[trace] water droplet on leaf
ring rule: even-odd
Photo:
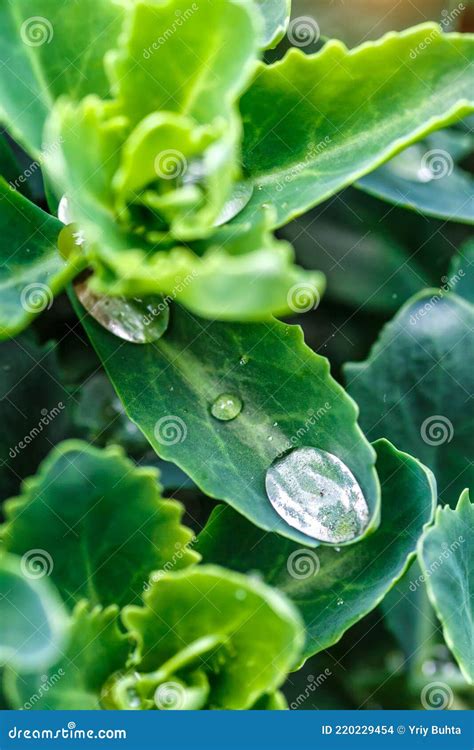
[[[277,513],[291,526],[301,532],[318,540],[336,544],[349,541],[361,535],[369,520],[369,511],[361,489],[351,471],[339,458],[328,452],[311,447],[303,447],[292,451],[281,458],[276,459],[267,471],[265,480],[267,496]]]
[[[85,238],[83,233],[77,224],[72,223],[62,228],[58,236],[57,245],[61,256],[66,260],[70,258],[74,254],[81,250],[81,249],[85,243]]]
[[[141,298],[110,297],[95,294],[89,287],[88,279],[75,282],[74,287],[79,300],[92,317],[104,328],[123,340],[136,344],[145,344],[158,340],[166,331],[169,321],[169,308],[160,296]]]
[[[216,398],[211,407],[211,414],[217,419],[221,421],[229,421],[238,416],[242,409],[242,400],[235,394],[224,393]]]
[[[224,205],[218,217],[215,222],[215,226],[220,226],[228,222],[240,213],[250,200],[253,192],[253,187],[247,183],[240,183],[235,185],[230,198]]]
[[[337,601],[337,606],[340,606],[344,604],[344,600],[342,598],[338,598]]]

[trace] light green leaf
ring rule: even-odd
[[[448,131],[434,134],[421,143],[413,145],[375,171],[367,175],[357,182],[356,186],[376,197],[400,207],[408,208],[421,214],[451,221],[474,224],[474,180],[470,174],[456,165],[458,153],[460,158],[466,155],[466,151],[462,146],[466,143],[468,151],[472,150],[473,140],[468,134]]]
[[[40,549],[45,557],[50,560],[52,578],[69,607],[84,598],[95,604],[107,605],[131,603],[140,595],[151,573],[159,569],[180,569],[198,559],[188,546],[192,536],[191,532],[180,524],[182,509],[178,502],[161,499],[156,470],[134,467],[119,448],[95,449],[80,441],[68,441],[55,448],[41,466],[36,476],[24,482],[22,496],[7,502],[5,508],[7,521],[2,528],[2,539],[7,550],[28,556],[30,550]]]
[[[315,546],[319,543],[287,525],[272,507],[265,493],[265,475],[273,460],[289,447],[313,446],[333,454],[347,465],[362,489],[370,514],[369,531],[378,524],[379,489],[374,467],[375,454],[356,424],[356,410],[352,401],[330,376],[328,362],[305,346],[300,328],[275,321],[259,324],[210,323],[192,316],[177,305],[170,310],[170,325],[165,335],[153,344],[137,346],[120,342],[89,317],[75,299],[76,308],[130,418],[137,423],[159,455],[179,465],[207,495],[224,500],[260,527]],[[211,406],[222,393],[234,395],[244,404],[236,419],[221,421],[212,415]]]
[[[62,224],[43,211],[10,187],[0,177],[0,255],[1,259],[0,276],[0,338],[7,338],[15,335],[23,329],[39,314],[52,306],[54,298],[79,270],[74,258],[66,264],[57,250],[57,240]]]
[[[262,37],[262,47],[265,49],[273,49],[283,37],[286,31],[290,17],[291,7],[291,0],[254,0],[262,13],[264,24],[264,29]]]
[[[474,465],[472,461],[472,433],[467,413],[472,383],[471,367],[466,352],[472,351],[474,310],[470,304],[448,291],[426,290],[407,302],[392,321],[386,325],[366,362],[347,365],[345,369],[349,392],[359,404],[361,424],[366,435],[372,440],[384,436],[415,456],[432,469],[438,481],[441,500],[445,501],[474,479]]]
[[[99,699],[102,688],[111,674],[124,667],[131,647],[129,638],[118,628],[118,608],[113,606],[103,609],[99,607],[91,607],[85,602],[78,604],[72,616],[68,646],[60,657],[44,674],[34,673],[20,675],[11,670],[6,671],[4,679],[5,692],[13,708],[31,710],[96,710],[102,708]]]
[[[241,99],[241,112],[244,124],[243,160],[246,177],[254,187],[253,197],[242,213],[244,217],[250,216],[265,202],[277,208],[277,227],[282,225],[379,166],[402,149],[436,129],[454,122],[473,110],[472,77],[469,66],[474,54],[474,39],[468,34],[443,34],[437,25],[426,24],[399,33],[391,33],[375,43],[368,43],[350,51],[339,41],[330,41],[315,55],[306,55],[301,50],[291,49],[283,60],[269,66],[260,65],[253,83]]]
[[[105,294],[112,289],[114,294],[129,296],[151,295],[159,291],[170,300],[176,300],[198,315],[212,319],[241,321],[269,319],[273,315],[292,314],[292,290],[304,289],[318,299],[324,290],[324,277],[319,272],[307,272],[293,264],[294,252],[288,243],[276,240],[268,228],[269,216],[265,214],[253,224],[218,229],[207,241],[194,245],[195,252],[183,247],[176,247],[169,251],[162,251],[148,257],[143,250],[136,249],[124,250],[118,254],[110,253],[108,257],[108,271],[99,268],[99,273],[90,281],[94,291]],[[110,267],[118,276],[111,278]]]
[[[262,574],[266,583],[282,590],[296,604],[304,619],[307,633],[304,653],[306,657],[328,648],[339,640],[345,631],[376,607],[404,572],[415,553],[417,541],[433,514],[436,490],[432,473],[410,456],[397,450],[385,440],[376,441],[377,461],[376,467],[382,484],[382,513],[381,524],[374,534],[355,544],[341,548],[320,547],[317,552],[284,539],[274,534],[265,534],[228,508],[217,507],[197,542],[205,562],[220,564],[224,561],[230,568],[245,572],[253,570]]]
[[[160,691],[174,684],[177,698],[184,694],[179,677],[189,684],[190,675],[200,673],[208,678],[209,692],[206,702],[207,708],[248,709],[263,695],[278,688],[298,660],[304,639],[302,624],[296,610],[284,596],[259,581],[213,566],[198,566],[187,571],[167,574],[155,583],[145,595],[145,607],[126,607],[122,617],[128,632],[139,642],[134,660],[135,687],[144,699],[154,697],[160,708]]]
[[[67,618],[61,602],[52,584],[36,570],[30,570],[27,559],[1,553],[0,558],[0,619],[2,624],[0,638],[0,665],[11,665],[21,672],[48,667],[51,662],[55,660],[63,644],[67,623]]]
[[[429,598],[443,626],[443,632],[446,642],[456,659],[465,678],[470,684],[474,684],[474,643],[473,639],[474,623],[473,595],[474,565],[473,533],[474,529],[474,505],[470,503],[468,490],[464,490],[454,511],[448,506],[437,509],[434,525],[428,529],[419,543],[419,558],[425,576]]]
[[[122,22],[123,7],[112,0],[83,0],[79,3],[59,3],[55,0],[10,0],[0,5],[0,22],[3,64],[0,70],[0,119],[10,132],[31,154],[38,156],[41,149],[44,122],[56,99],[63,94],[78,100],[90,93],[106,97],[109,91],[103,63],[104,53],[115,44]]]

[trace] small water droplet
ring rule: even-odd
[[[247,597],[247,592],[244,590],[246,589],[237,589],[237,591],[235,593],[235,598],[240,601],[242,601],[246,599]]]
[[[234,187],[230,198],[224,205],[218,217],[215,222],[215,226],[220,226],[228,222],[240,213],[250,200],[253,192],[253,187],[248,183],[237,183]]]
[[[274,427],[278,426],[278,422],[276,420],[274,423],[273,421],[273,425]]]
[[[248,363],[249,359],[247,355],[242,355],[242,356],[239,361],[240,366],[244,366]]]
[[[369,511],[361,489],[349,468],[337,457],[323,450],[310,447],[303,447],[292,451],[281,458],[276,459],[267,471],[265,483],[267,495],[272,505],[277,512],[289,525],[303,533],[316,539],[331,543],[339,543],[349,541],[359,536],[367,525],[369,518]]]
[[[338,546],[337,546],[334,548],[336,552],[340,552],[341,550],[342,549]]]
[[[63,195],[59,202],[57,215],[59,220],[65,225],[69,224],[73,221],[71,211],[71,207],[70,202],[66,195]]]
[[[337,606],[340,606],[344,604],[344,600],[342,598],[338,598],[337,601]]]
[[[432,660],[428,660],[423,663],[421,668],[423,673],[424,674],[428,676],[434,675],[436,672],[436,663]]]
[[[273,436],[269,435],[267,439],[269,440],[267,441],[271,441],[269,442],[273,441]]]
[[[221,421],[229,421],[238,416],[242,409],[242,401],[236,394],[224,393],[216,398],[211,407],[211,414],[217,419]]]
[[[162,297],[156,296],[144,298],[107,297],[103,295],[98,295],[91,291],[87,280],[77,280],[74,286],[78,299],[93,318],[103,327],[119,338],[134,344],[144,344],[158,340],[166,331],[169,321],[169,308]],[[154,312],[150,313],[150,305],[153,305]]]
[[[58,250],[63,258],[67,260],[73,254],[81,250],[85,243],[85,238],[84,234],[77,224],[73,223],[62,228],[58,236],[57,243]]]

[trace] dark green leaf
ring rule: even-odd
[[[150,345],[136,346],[121,342],[88,317],[75,300],[76,308],[130,418],[137,423],[159,455],[178,464],[206,494],[226,501],[258,526],[313,545],[319,543],[287,525],[272,507],[265,493],[265,475],[273,460],[289,447],[312,446],[334,454],[349,467],[361,487],[370,511],[371,520],[367,531],[378,524],[379,489],[374,467],[375,454],[357,426],[354,404],[330,375],[328,362],[305,346],[300,328],[275,321],[259,324],[235,324],[211,323],[192,316],[177,305],[171,308],[169,329],[162,338]],[[211,406],[222,393],[235,396],[244,404],[236,419],[222,421],[212,416]]]
[[[461,296],[469,302],[474,304],[474,240],[471,239],[462,246],[458,254],[453,257],[447,280],[453,287],[457,295]]]
[[[205,562],[222,563],[243,572],[254,570],[262,574],[267,583],[284,591],[300,610],[305,622],[307,634],[304,655],[308,657],[336,643],[347,629],[375,608],[404,572],[415,553],[417,541],[432,517],[435,500],[435,485],[432,473],[410,456],[398,451],[385,440],[376,442],[377,458],[376,466],[382,485],[382,515],[381,524],[374,534],[355,544],[337,549],[321,547],[316,551],[301,547],[274,534],[265,534],[228,508],[218,507],[197,541]]]
[[[384,436],[415,456],[432,469],[437,479],[441,498],[446,501],[474,479],[474,464],[470,463],[472,456],[472,429],[467,415],[470,408],[469,399],[472,383],[471,363],[465,353],[472,351],[474,310],[470,304],[448,291],[427,290],[414,297],[404,305],[391,323],[387,324],[366,362],[347,365],[346,372],[349,392],[359,404],[361,423],[365,433],[371,440]]]
[[[473,589],[474,573],[474,547],[473,543],[474,523],[474,505],[470,503],[468,490],[464,490],[454,511],[448,506],[437,509],[434,525],[426,531],[419,545],[419,557],[425,578],[429,597],[442,624],[445,640],[455,657],[465,678],[470,684],[474,684],[474,643],[473,639],[474,625],[474,593]]]
[[[22,555],[39,548],[52,560],[52,578],[70,608],[83,598],[100,605],[131,603],[140,596],[152,572],[161,569],[180,569],[198,559],[189,547],[192,533],[180,524],[182,510],[178,502],[161,499],[156,470],[134,467],[119,448],[95,449],[79,441],[68,441],[55,448],[41,466],[37,475],[24,483],[22,496],[7,502],[5,506],[7,521],[2,530],[3,542],[8,550]]]

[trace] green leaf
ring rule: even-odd
[[[9,186],[0,178],[0,255],[2,262],[0,268],[0,338],[7,338],[15,335],[27,326],[38,314],[52,306],[55,295],[59,293],[78,271],[74,261],[67,263],[61,258],[57,248],[57,239],[62,225],[59,221],[44,212]]]
[[[126,607],[123,619],[128,631],[138,642],[134,669],[141,678],[136,686],[138,691],[155,691],[159,703],[160,686],[175,684],[177,677],[200,671],[208,676],[210,688],[207,708],[248,709],[263,695],[278,688],[298,660],[304,638],[302,624],[296,610],[284,596],[257,580],[213,566],[198,566],[185,571],[167,574],[154,584],[145,595],[145,607]]]
[[[367,175],[357,182],[356,186],[376,197],[400,207],[404,207],[422,214],[452,221],[474,224],[474,180],[468,172],[455,165],[458,151],[461,158],[466,155],[463,144],[469,144],[469,151],[472,150],[473,139],[467,134],[447,131],[430,136],[422,143],[413,145],[375,171]]]
[[[262,14],[264,22],[264,29],[262,37],[262,47],[265,49],[273,49],[283,37],[286,31],[290,17],[291,7],[291,0],[255,0]]]
[[[2,427],[0,434],[0,500],[18,492],[20,481],[35,470],[52,445],[63,439],[70,428],[69,419],[69,394],[61,383],[56,351],[52,344],[38,346],[28,333],[0,344],[0,423]]]
[[[470,684],[474,684],[474,644],[473,640],[474,620],[473,598],[474,560],[473,542],[474,520],[474,505],[470,503],[468,490],[464,490],[454,511],[449,506],[437,509],[434,525],[426,531],[419,544],[419,558],[425,577],[429,598],[443,626],[443,632],[446,642],[456,659],[465,678]]]
[[[23,672],[34,669],[43,669],[56,659],[63,644],[67,623],[66,615],[61,602],[52,584],[37,570],[30,570],[27,560],[1,553],[0,558],[0,617],[2,624],[0,639],[0,665],[8,664]]]
[[[0,5],[0,27],[4,63],[0,70],[0,119],[14,137],[33,155],[38,156],[41,150],[44,122],[56,99],[63,94],[78,100],[91,92],[104,97],[108,95],[108,84],[103,63],[104,53],[114,45],[121,27],[123,10],[121,5],[110,0],[83,0],[79,3],[60,4],[55,0],[10,0]]]
[[[287,525],[272,507],[265,493],[265,475],[273,460],[289,447],[312,446],[333,454],[347,465],[359,483],[368,505],[371,519],[367,531],[378,524],[379,489],[374,467],[374,452],[356,425],[356,407],[330,375],[328,362],[305,346],[300,328],[275,321],[259,324],[209,323],[194,317],[176,305],[170,310],[170,325],[163,338],[149,345],[136,346],[120,342],[88,316],[75,298],[71,297],[89,336],[130,418],[136,422],[160,456],[179,465],[208,496],[224,500],[260,527],[315,546],[319,543]],[[236,395],[243,403],[240,415],[229,421],[221,421],[210,414],[212,404],[222,394]]]
[[[305,658],[326,649],[338,641],[346,630],[376,607],[404,572],[415,553],[417,541],[433,514],[435,499],[435,483],[431,472],[412,457],[395,449],[387,440],[376,441],[377,461],[376,467],[382,484],[382,515],[380,527],[370,536],[355,544],[340,548],[319,547],[318,552],[283,539],[275,534],[264,534],[228,508],[217,507],[198,540],[198,547],[206,563],[225,563],[228,567],[244,572],[254,570],[263,575],[265,582],[281,590],[295,603],[304,618],[306,629]]]
[[[365,434],[372,440],[384,436],[419,459],[433,470],[437,479],[442,500],[459,492],[474,479],[474,465],[469,462],[472,451],[472,435],[466,412],[472,381],[471,367],[466,352],[471,351],[473,344],[472,326],[474,311],[471,305],[448,291],[426,290],[407,302],[392,321],[385,326],[379,339],[365,362],[347,365],[345,369],[349,392],[357,402],[361,410],[360,421]]]
[[[156,253],[149,258],[142,249],[125,250],[113,257],[112,253],[107,257],[109,268],[105,273],[99,266],[99,273],[90,281],[94,291],[106,294],[112,287],[114,295],[139,296],[160,293],[184,305],[197,315],[212,319],[241,321],[269,319],[273,315],[292,314],[291,299],[292,290],[306,289],[318,299],[324,289],[324,277],[319,272],[307,272],[293,264],[294,256],[293,249],[288,243],[275,240],[268,228],[269,217],[264,213],[255,223],[218,229],[207,241],[195,245],[196,253],[183,247]],[[110,265],[118,276],[111,279]]]
[[[449,271],[447,280],[455,290],[456,294],[462,297],[474,305],[474,240],[470,239],[460,249],[458,254],[454,256]]]
[[[130,603],[140,595],[151,573],[159,569],[180,569],[198,559],[189,548],[192,533],[180,524],[182,509],[176,501],[161,500],[156,470],[134,467],[119,448],[95,449],[80,441],[68,441],[55,448],[41,466],[36,476],[23,483],[23,495],[7,502],[5,508],[7,521],[2,530],[3,541],[7,550],[28,556],[29,550],[40,549],[52,562],[52,578],[69,607],[84,598],[95,604],[105,605]]]
[[[4,681],[6,695],[14,708],[41,710],[96,710],[102,708],[99,699],[101,690],[110,675],[124,667],[131,647],[129,639],[118,627],[118,608],[113,606],[103,609],[83,602],[78,604],[72,616],[68,645],[61,657],[43,674],[33,673],[20,675],[11,670],[6,671]]]
[[[438,26],[430,23],[399,33],[391,33],[375,43],[367,43],[349,52],[341,42],[331,40],[315,55],[305,55],[301,50],[291,49],[283,60],[270,66],[260,65],[252,84],[240,101],[244,125],[243,162],[247,179],[254,187],[254,194],[242,214],[246,219],[265,202],[276,206],[278,227],[379,166],[402,149],[436,129],[454,122],[474,110],[469,63],[473,58],[474,42],[470,35],[442,34]]]

